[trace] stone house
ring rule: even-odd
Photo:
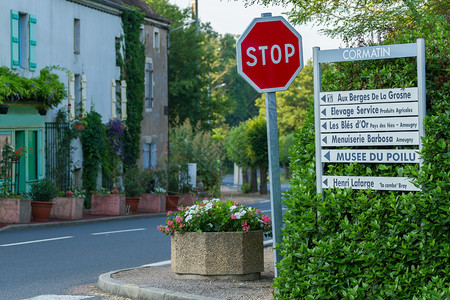
[[[153,166],[167,154],[168,133],[167,47],[167,34],[170,22],[157,14],[141,0],[17,0],[0,2],[0,18],[5,26],[0,26],[0,66],[6,66],[18,75],[29,78],[38,76],[40,70],[48,66],[60,66],[55,72],[66,86],[67,96],[59,106],[49,111],[43,116],[38,113],[35,106],[18,102],[10,104],[7,114],[0,114],[0,147],[7,143],[30,150],[23,158],[20,168],[13,176],[18,183],[16,189],[20,192],[28,191],[30,184],[48,176],[52,152],[52,143],[49,124],[55,121],[57,111],[64,107],[67,111],[71,122],[82,117],[83,113],[93,108],[102,116],[102,122],[107,123],[110,119],[126,119],[126,83],[120,80],[121,71],[116,59],[118,51],[123,51],[120,45],[123,34],[121,15],[123,11],[129,9],[126,5],[138,7],[145,14],[141,36],[146,48],[146,77],[144,119],[142,123],[142,133],[139,166],[149,168]],[[82,155],[80,142],[75,140],[71,168],[72,176],[76,182],[81,178]]]

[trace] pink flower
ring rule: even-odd
[[[238,202],[233,202],[233,205],[236,206],[238,205]]]
[[[173,221],[172,220],[168,220],[167,222],[167,226],[172,226],[173,225]]]
[[[183,220],[184,219],[180,216],[177,216],[176,218],[176,222],[182,222]]]
[[[165,228],[166,233],[167,232],[171,232],[171,230],[167,225]]]
[[[167,215],[170,216],[174,213],[172,211],[168,211]]]
[[[248,232],[250,228],[250,225],[247,224],[247,222],[245,222],[242,224],[243,230],[244,232]]]
[[[160,225],[156,228],[160,231],[163,231],[164,228],[163,225]]]
[[[256,209],[256,213],[261,213],[262,211],[258,209],[257,211]]]
[[[115,187],[112,191],[112,194],[118,194],[119,192],[120,191],[116,188]]]
[[[66,194],[66,196],[70,197],[74,195],[75,194],[71,191],[67,191]]]
[[[185,226],[184,224],[180,224],[179,227],[180,229]]]
[[[235,218],[236,220],[236,216],[233,214],[229,217],[234,220]]]

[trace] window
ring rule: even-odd
[[[74,21],[74,53],[76,54],[80,54],[80,19],[75,18]]]
[[[36,16],[12,10],[10,11],[11,17],[11,68],[22,68],[26,69],[28,66],[31,71],[35,71],[36,65]]]
[[[145,109],[147,109],[151,110],[153,107],[153,65],[151,61],[151,59],[147,58],[147,61],[145,65]]]
[[[81,117],[82,113],[81,106],[81,76],[80,74],[76,74],[74,75],[75,79],[74,86],[75,106],[75,109],[77,116]]]
[[[153,46],[155,49],[159,49],[160,47],[160,37],[159,30],[158,28],[154,28],[153,41]]]
[[[155,168],[157,165],[157,147],[155,143],[149,144],[145,143],[144,145],[143,143],[143,168],[146,169]]]

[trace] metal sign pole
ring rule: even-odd
[[[270,194],[272,215],[272,226],[274,253],[274,266],[275,278],[278,274],[277,265],[281,260],[281,256],[276,245],[282,242],[281,228],[282,226],[282,214],[281,193],[280,172],[279,153],[278,136],[277,117],[276,96],[276,92],[270,92],[266,94],[265,100],[266,108],[267,132],[268,141],[269,161]]]

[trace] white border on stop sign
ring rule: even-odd
[[[256,90],[260,93],[282,91],[287,90],[304,66],[303,62],[303,58],[302,37],[288,21],[281,16],[272,16],[266,17],[254,18],[237,41],[236,45],[237,61],[237,70],[240,75]],[[259,88],[243,71],[242,66],[242,53],[240,45],[244,40],[256,23],[265,22],[273,22],[275,21],[280,21],[293,33],[298,37],[299,55],[299,59],[300,65],[299,67],[284,87],[267,88],[263,89]]]

